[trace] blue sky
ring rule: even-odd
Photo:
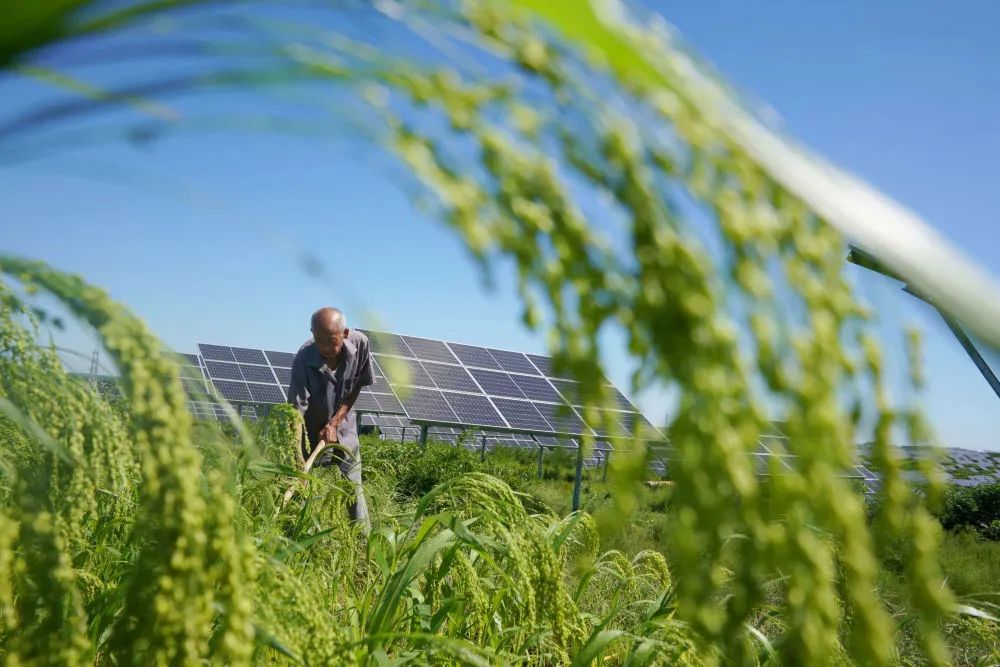
[[[530,351],[544,351],[544,340],[523,329],[509,273],[498,271],[494,290],[487,290],[460,243],[449,231],[415,210],[389,162],[374,156],[362,141],[301,139],[235,131],[230,133],[179,133],[143,149],[116,144],[0,167],[0,250],[43,259],[58,267],[81,273],[133,308],[174,348],[188,352],[200,341],[294,350],[307,336],[307,315],[320,304],[342,304],[356,324],[376,313],[384,327],[404,333]],[[691,45],[734,84],[778,111],[789,134],[917,211],[994,274],[1000,274],[1000,199],[995,195],[1000,149],[1000,44],[991,33],[1000,19],[1000,5],[991,2],[721,1],[666,3],[666,15]],[[863,294],[890,321],[922,324],[927,334],[927,409],[942,442],[977,449],[1000,449],[1000,403],[934,314],[883,278],[858,275]],[[33,87],[0,82],[0,117],[38,92]],[[664,420],[670,399],[659,391],[636,397],[652,420]],[[320,259],[327,275],[312,279],[300,268],[304,253]],[[627,367],[613,341],[607,357],[614,367]],[[66,341],[86,353],[92,343],[73,333]],[[627,385],[625,370],[611,375],[619,386]]]

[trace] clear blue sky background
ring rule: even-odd
[[[199,341],[294,350],[307,336],[307,315],[321,303],[343,304],[356,324],[375,312],[384,327],[409,334],[540,352],[545,342],[522,328],[510,276],[500,271],[495,291],[486,291],[474,266],[453,234],[415,211],[383,161],[370,159],[358,141],[333,143],[237,132],[211,135],[179,133],[142,151],[116,144],[0,168],[0,250],[43,259],[58,267],[82,273],[136,310],[176,350],[191,351]],[[1000,199],[996,196],[1000,140],[1000,42],[995,36],[1000,4],[992,2],[740,1],[664,2],[667,19],[734,84],[777,110],[790,134],[917,211],[994,274],[1000,273]],[[892,322],[916,322],[927,330],[928,412],[946,445],[1000,450],[1000,404],[936,316],[883,278],[858,276],[864,295]],[[37,93],[32,87],[0,81],[0,117]],[[655,391],[636,398],[652,420],[665,420],[670,397]],[[304,251],[329,262],[324,280],[309,278],[300,267]],[[92,344],[76,333],[65,339],[86,353]],[[343,263],[343,246],[350,247],[355,260]],[[621,361],[621,350],[610,349],[608,361]],[[625,388],[625,370],[611,375]]]

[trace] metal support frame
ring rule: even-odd
[[[543,478],[543,466],[544,446],[540,444],[538,446],[537,475],[537,479],[540,480]]]
[[[933,302],[907,283],[903,277],[887,268],[874,256],[859,247],[852,245],[849,250],[847,260],[859,266],[904,283],[903,290],[928,304],[939,314],[975,365],[996,395],[1000,399],[1000,381],[974,344],[957,321],[950,317]]]
[[[426,447],[428,432],[428,425],[424,424],[420,424],[419,442],[422,447]]]
[[[486,437],[485,432],[481,437],[481,443],[480,454],[481,462],[485,462],[486,452]]]
[[[940,311],[938,311],[942,318],[989,385],[997,396],[1000,399],[1000,382],[988,364],[982,356],[971,340],[958,323]]]
[[[606,482],[608,473],[611,450],[606,450],[603,452],[604,456],[604,464],[603,469],[602,482]]]
[[[575,475],[572,502],[572,511],[578,511],[580,508],[580,501],[582,481],[583,461],[583,448],[582,443],[578,443],[575,471]]]

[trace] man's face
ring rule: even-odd
[[[323,358],[329,361],[338,360],[347,333],[347,329],[337,329],[333,327],[313,328],[313,337],[318,350]]]

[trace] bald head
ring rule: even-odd
[[[346,326],[346,319],[340,310],[332,307],[326,307],[318,310],[311,316],[311,328],[315,344],[322,357],[330,364],[336,364],[339,360],[340,353],[344,342],[349,332]]]
[[[346,328],[346,318],[339,309],[331,307],[324,307],[314,312],[311,318],[311,328],[314,332],[318,330],[329,331],[341,331]]]

